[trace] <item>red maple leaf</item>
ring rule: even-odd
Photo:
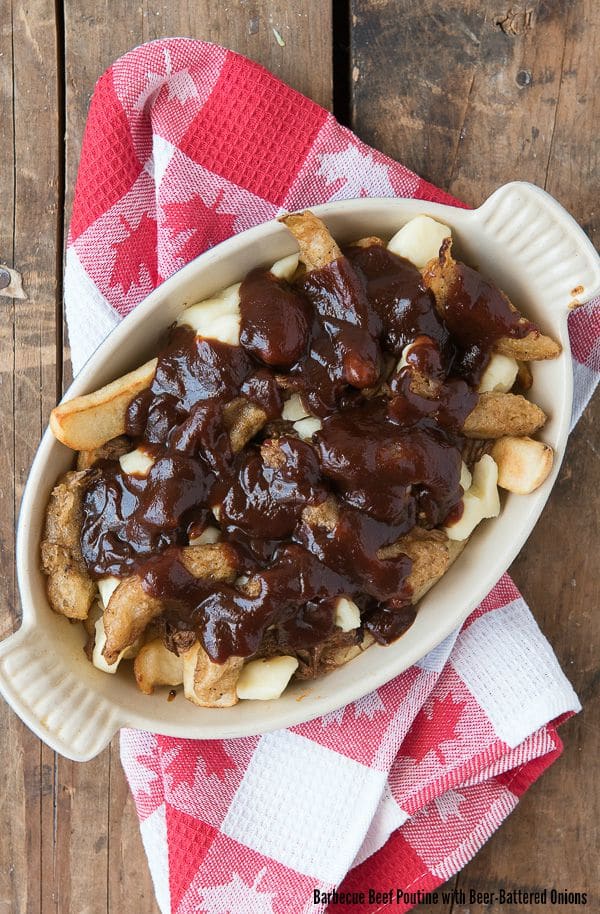
[[[233,760],[226,752],[220,740],[184,745],[172,738],[162,737],[161,742],[164,766],[171,779],[171,789],[175,790],[182,784],[187,784],[191,789],[195,787],[197,776],[206,777],[216,775],[221,781],[225,781],[225,774],[227,770],[236,770],[237,766]]]
[[[205,742],[198,749],[198,753],[204,762],[205,774],[206,777],[216,774],[220,781],[224,781],[226,770],[236,770],[237,766],[233,760],[224,749],[222,741],[214,740],[209,742]]]
[[[120,217],[122,223],[129,233],[126,237],[112,245],[116,252],[115,262],[111,273],[110,286],[121,285],[124,295],[128,293],[132,285],[138,285],[142,278],[142,268],[146,267],[148,271],[152,285],[156,286],[158,282],[157,259],[157,221],[144,212],[137,227],[132,229],[125,217]]]
[[[443,700],[434,698],[427,712],[423,706],[417,715],[402,747],[401,751],[402,755],[412,758],[418,763],[422,762],[425,757],[430,751],[434,751],[442,765],[446,765],[442,744],[457,739],[456,729],[467,701],[454,702],[450,692]]]
[[[165,226],[172,230],[174,239],[183,234],[187,236],[180,247],[176,252],[186,263],[209,248],[231,236],[236,216],[230,213],[217,212],[223,196],[223,191],[219,191],[213,205],[207,205],[198,193],[186,201],[168,203],[163,206],[165,214]]]

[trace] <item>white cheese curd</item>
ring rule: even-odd
[[[472,482],[472,475],[464,461],[461,464],[460,484],[464,492],[466,492],[470,489]]]
[[[117,671],[118,665],[122,659],[132,659],[137,655],[140,645],[140,639],[124,649],[113,664],[109,665],[102,654],[106,641],[106,635],[103,620],[103,614],[101,614],[95,623],[95,633],[94,646],[92,654],[92,664],[102,672],[113,674]],[[114,576],[107,576],[98,580],[99,600],[100,607],[105,611],[112,595],[122,581]]]
[[[199,336],[237,346],[240,341],[240,325],[241,321],[240,300],[240,289],[241,283],[236,283],[210,298],[191,306],[183,311],[177,321],[177,325],[187,325],[193,328]]]
[[[111,596],[121,582],[119,578],[112,576],[108,576],[97,580],[100,598],[103,609],[106,609]]]
[[[396,366],[396,372],[398,372],[403,368],[407,366],[408,362],[408,356],[414,344],[415,343],[409,343],[402,349],[401,357]]]
[[[278,278],[290,281],[294,275],[297,269],[299,261],[299,253],[294,253],[275,262],[269,271]]]
[[[303,404],[300,395],[294,392],[289,399],[285,401],[282,411],[282,419],[293,422],[308,417],[309,413]]]
[[[133,451],[127,453],[119,457],[119,461],[122,471],[130,475],[142,476],[147,476],[151,468],[155,462],[155,458],[149,455],[140,448],[138,448]]]
[[[493,353],[487,366],[482,376],[477,390],[482,393],[492,391],[507,393],[511,390],[515,382],[518,372],[518,363],[514,358],[503,355],[499,353]]]
[[[221,537],[221,532],[217,527],[211,526],[207,526],[198,537],[190,538],[189,545],[192,546],[218,543]]]
[[[351,600],[345,597],[340,597],[337,601],[335,607],[334,624],[344,632],[347,632],[359,628],[361,623],[360,612],[359,607]]]
[[[261,659],[250,661],[243,666],[236,688],[239,699],[266,700],[278,699],[285,689],[298,666],[298,660],[290,656],[279,656],[266,659]]]
[[[438,256],[441,245],[445,239],[451,237],[451,231],[449,227],[425,215],[418,215],[405,225],[392,237],[387,246],[391,252],[412,262],[418,269],[423,269],[430,260]]]
[[[293,424],[293,427],[301,438],[304,440],[310,439],[314,433],[320,430],[322,426],[320,419],[310,416],[299,420]]]
[[[498,479],[498,468],[491,455],[484,455],[474,466],[471,485],[463,497],[463,512],[461,518],[455,523],[444,528],[449,540],[462,541],[468,538],[482,519],[499,516],[500,510],[500,503],[497,485]]]
[[[116,673],[119,663],[123,657],[124,651],[120,653],[117,659],[114,663],[109,665],[106,661],[102,653],[107,640],[102,616],[95,622],[95,639],[92,657],[93,665],[99,670],[106,673],[112,674]]]

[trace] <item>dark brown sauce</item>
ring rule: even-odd
[[[117,461],[101,461],[89,483],[83,500],[82,553],[92,577],[140,575],[144,589],[164,601],[165,610],[160,620],[167,645],[173,648],[198,637],[211,657],[221,663],[232,655],[249,656],[258,651],[265,634],[299,651],[319,643],[333,631],[336,598],[343,594],[358,602],[364,623],[382,643],[398,637],[414,620],[409,582],[412,561],[403,554],[382,561],[377,554],[416,526],[434,527],[460,512],[461,427],[477,400],[473,384],[476,370],[499,335],[521,336],[525,332],[495,288],[466,267],[443,322],[417,268],[378,245],[354,248],[327,267],[305,274],[292,285],[263,270],[253,270],[242,283],[240,347],[199,338],[191,328],[174,325],[160,354],[153,384],[129,404],[127,427],[133,448],[140,445],[156,459],[146,478],[124,474]],[[248,587],[197,580],[182,565],[180,549],[208,525],[217,523],[210,509],[217,507],[222,541],[234,548],[240,571],[251,576]],[[233,455],[224,410],[241,395],[259,405],[271,421],[276,441],[260,431],[241,453]],[[281,388],[299,392],[306,406],[323,421],[312,441],[301,441],[281,418]],[[302,512],[326,505],[336,507],[329,524],[318,525]],[[393,365],[410,342],[406,367],[394,370]]]
[[[443,319],[460,351],[454,367],[456,372],[475,383],[479,382],[489,360],[489,355],[495,343],[502,337],[521,338],[535,330],[528,321],[523,321],[519,313],[512,310],[506,297],[477,271],[462,263],[456,263],[456,279],[449,290]]]

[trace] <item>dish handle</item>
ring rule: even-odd
[[[504,254],[525,265],[538,293],[544,302],[544,307],[564,314],[567,309],[571,309],[592,299],[600,293],[600,258],[588,237],[566,210],[552,197],[539,187],[528,182],[511,182],[497,189],[473,214],[480,224],[483,231],[497,243]]]
[[[60,754],[74,761],[88,761],[100,753],[123,725],[114,706],[65,668],[49,646],[40,643],[40,637],[29,626],[24,625],[0,644],[0,692],[24,722],[42,740]]]

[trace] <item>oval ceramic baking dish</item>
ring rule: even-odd
[[[531,531],[552,489],[565,449],[572,404],[572,371],[566,320],[577,289],[577,303],[588,300],[600,291],[600,263],[592,244],[565,210],[544,191],[526,183],[512,183],[498,189],[479,209],[469,211],[416,200],[394,199],[349,200],[313,207],[339,242],[373,234],[389,236],[418,213],[428,214],[452,227],[456,255],[489,276],[523,311],[564,346],[557,360],[533,363],[532,398],[550,417],[540,436],[557,454],[552,474],[532,495],[505,497],[501,516],[478,527],[460,558],[420,603],[416,622],[405,635],[389,647],[374,646],[348,664],[308,686],[298,681],[276,702],[245,701],[229,709],[201,709],[185,701],[167,702],[164,690],[149,697],[139,692],[129,670],[108,676],[95,669],[83,655],[83,630],[49,610],[39,558],[40,535],[48,495],[58,476],[70,468],[73,454],[47,430],[34,460],[22,500],[17,541],[17,571],[23,611],[22,627],[0,645],[0,690],[22,720],[46,743],[72,760],[88,760],[101,751],[120,727],[131,726],[180,737],[227,738],[249,735],[297,724],[331,711],[370,692],[415,663],[460,625],[506,570]],[[117,327],[93,355],[66,394],[67,399],[95,389],[155,355],[161,334],[185,307],[241,279],[252,267],[270,264],[294,250],[294,241],[282,225],[274,220],[235,236],[197,258],[161,285]]]

